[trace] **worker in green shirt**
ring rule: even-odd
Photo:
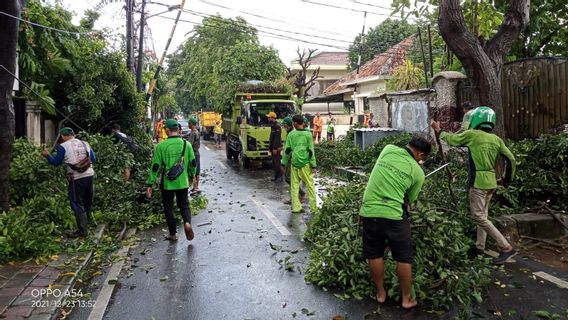
[[[284,149],[284,153],[282,159],[282,163],[285,167],[290,160],[291,164],[291,191],[290,189],[291,199],[292,213],[302,213],[301,202],[297,196],[300,188],[300,181],[303,181],[307,188],[310,204],[311,213],[317,210],[315,187],[312,174],[312,170],[316,168],[316,161],[311,132],[304,130],[305,123],[304,118],[300,115],[295,115],[292,120],[295,130],[291,131],[287,137]]]
[[[155,149],[150,169],[150,174],[147,181],[148,186],[146,194],[148,198],[152,198],[152,187],[158,176],[161,169],[163,169],[161,177],[160,185],[162,196],[162,202],[169,231],[169,240],[174,241],[178,240],[176,220],[173,211],[173,201],[175,196],[178,208],[180,209],[184,224],[184,230],[187,240],[192,240],[194,236],[191,223],[191,214],[189,205],[188,192],[190,181],[196,174],[196,162],[193,150],[192,145],[181,137],[178,122],[173,119],[168,119],[165,123],[165,129],[168,138],[159,143]]]
[[[402,308],[411,309],[417,305],[417,301],[411,297],[413,253],[408,208],[409,204],[416,201],[423,184],[425,177],[424,172],[420,165],[427,158],[431,151],[431,143],[427,138],[415,135],[405,147],[390,145],[385,146],[381,152],[372,171],[363,196],[363,201],[359,214],[361,218],[363,229],[363,255],[368,261],[371,275],[377,289],[376,298],[379,303],[384,303],[386,299],[386,292],[384,286],[384,253],[386,246],[390,247],[394,259],[397,263],[397,273],[402,294]]]
[[[510,150],[506,147],[502,139],[492,133],[496,120],[495,112],[490,108],[482,106],[473,110],[471,114],[470,129],[458,134],[452,134],[441,131],[439,122],[432,121],[432,127],[442,140],[455,147],[467,147],[469,151],[469,195],[471,215],[478,226],[476,247],[479,252],[484,251],[487,234],[495,240],[500,250],[500,255],[492,260],[496,264],[503,264],[517,252],[496,227],[488,219],[488,214],[490,202],[497,186],[497,180],[495,170],[496,157],[500,154],[506,157],[506,167],[505,180],[509,183],[514,175],[516,165],[514,157]]]

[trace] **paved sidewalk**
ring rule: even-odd
[[[57,259],[45,264],[38,264],[31,262],[0,266],[0,319],[16,319],[49,320],[65,302],[66,298],[80,297],[81,293],[72,290],[78,273],[87,265],[92,255],[92,251],[71,255],[61,254]],[[100,239],[104,230],[104,226],[99,226],[95,238]]]

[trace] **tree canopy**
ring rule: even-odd
[[[195,109],[211,107],[218,111],[223,111],[229,106],[235,92],[238,83],[247,80],[276,80],[282,78],[285,73],[285,67],[279,58],[277,51],[273,48],[260,45],[254,28],[249,25],[244,19],[239,17],[226,19],[219,16],[214,16],[203,19],[203,25],[195,27],[195,32],[182,46],[181,50],[171,56],[168,71],[168,75],[173,78],[176,88],[175,97],[183,111],[187,113]]]
[[[527,28],[521,33],[521,37],[514,45],[509,54],[517,58],[523,58],[539,56],[568,56],[568,26],[568,6],[565,0],[531,0],[530,22]]]
[[[56,108],[60,117],[67,116],[82,128],[91,132],[98,132],[113,122],[119,122],[126,128],[142,119],[144,112],[141,96],[137,95],[134,89],[133,76],[126,70],[123,53],[109,50],[103,34],[91,30],[99,14],[90,10],[78,26],[71,24],[72,14],[57,4],[53,6],[34,0],[29,0],[22,12],[22,18],[48,26],[69,31],[87,33],[82,35],[69,34],[32,26],[26,23],[21,24],[18,42],[21,78],[39,92],[43,98],[38,98],[34,92],[24,91],[24,95],[29,99],[39,101],[47,112],[54,114]]]
[[[361,49],[361,35],[356,36],[349,48],[350,69],[356,69],[358,60],[359,51],[361,51],[361,65],[371,60],[376,55],[384,52],[388,49],[416,32],[416,26],[412,25],[405,21],[399,21],[390,19],[386,19],[385,21],[373,28],[369,29],[365,36],[364,43]]]

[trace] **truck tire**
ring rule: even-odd
[[[243,163],[243,168],[248,169],[250,168],[251,164],[251,160],[247,157],[243,155],[241,155],[242,165]]]
[[[234,152],[230,146],[228,140],[227,140],[225,144],[226,154],[226,156],[228,160],[232,160],[234,157]]]

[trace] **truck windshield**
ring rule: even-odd
[[[294,104],[290,102],[254,102],[245,104],[244,108],[243,108],[248,125],[249,124],[257,126],[268,126],[269,124],[268,120],[266,115],[271,111],[276,113],[278,119],[282,119],[288,116],[291,116],[295,114]]]

